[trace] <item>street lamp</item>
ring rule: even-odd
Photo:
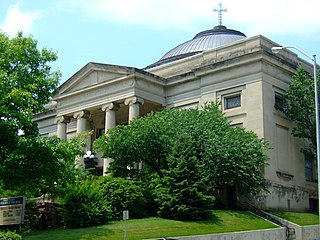
[[[279,46],[275,47],[272,47],[271,49],[273,53],[277,54],[280,50],[292,48],[298,51],[312,61],[313,61],[314,79],[315,99],[316,122],[316,142],[317,148],[316,152],[317,158],[318,180],[318,204],[319,222],[320,225],[320,145],[319,124],[319,116],[318,95],[317,75],[317,71],[316,54],[314,54],[310,56],[300,49],[296,47],[292,46],[288,46],[282,47],[283,46]]]
[[[91,169],[95,167],[95,160],[94,162],[95,157],[94,155],[91,151],[87,151],[85,155],[83,157],[84,159],[85,169]]]

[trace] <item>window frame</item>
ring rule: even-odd
[[[230,110],[240,108],[242,107],[242,99],[241,92],[237,92],[235,93],[234,93],[226,95],[223,96],[223,109],[226,110]],[[235,106],[228,107],[228,100],[235,98],[236,98],[239,97],[239,105]]]
[[[314,159],[310,154],[306,154],[305,152],[304,157],[305,173],[305,180],[309,182],[313,182],[315,180],[314,171],[315,171],[314,164]],[[310,164],[308,165],[307,166],[307,161]]]
[[[284,104],[283,98],[283,94],[279,93],[280,92],[275,92],[274,99],[274,105],[275,109],[282,111],[283,109],[283,102]],[[277,100],[278,98],[278,102]]]

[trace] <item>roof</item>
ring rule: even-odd
[[[200,53],[204,51],[212,49],[246,38],[246,35],[239,31],[231,29],[227,29],[224,25],[218,25],[212,29],[200,32],[191,40],[185,42],[179,45],[168,52],[158,61],[145,68],[150,68],[162,65],[171,62],[187,57]]]

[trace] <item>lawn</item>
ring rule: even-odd
[[[277,226],[254,215],[248,212],[238,211],[214,211],[214,216],[212,219],[204,221],[179,221],[156,218],[136,219],[127,221],[127,240],[138,240],[152,238],[169,237],[193,235],[197,235],[218,233],[251,230],[260,229],[277,228]],[[38,240],[42,239],[51,240],[107,240],[118,240],[123,238],[123,230],[124,226],[123,221],[119,221],[96,227],[77,229],[59,229],[42,231],[26,234],[23,239],[30,240]]]
[[[306,213],[288,212],[269,212],[272,214],[279,217],[301,226],[312,225],[317,225],[319,222],[319,215],[315,213]]]

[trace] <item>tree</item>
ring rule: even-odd
[[[188,135],[193,143],[192,155],[184,156],[192,160],[197,159],[201,165],[194,165],[199,166],[206,164],[211,187],[237,187],[240,193],[247,194],[257,194],[263,187],[263,174],[260,167],[265,166],[267,159],[265,152],[268,147],[265,141],[259,139],[254,133],[241,129],[236,129],[230,128],[229,122],[223,116],[217,104],[210,104],[201,109],[192,109],[186,110],[172,109],[150,114],[145,117],[134,120],[130,125],[118,127],[108,132],[108,134],[98,139],[94,144],[97,150],[103,152],[104,157],[109,157],[114,159],[110,171],[116,176],[126,177],[131,174],[136,178],[140,177],[129,166],[133,166],[140,162],[145,162],[144,174],[157,173],[161,178],[167,175],[167,170],[175,170],[169,167],[174,148],[180,140],[180,136]],[[219,180],[212,171],[219,174]],[[227,175],[222,174],[227,171]]]
[[[269,148],[269,144],[263,139],[259,139],[256,134],[250,131],[247,131],[243,128],[238,127],[234,128],[230,128],[217,138],[210,138],[208,142],[207,148],[204,154],[204,160],[206,168],[204,169],[205,173],[209,178],[214,186],[221,188],[236,187],[237,191],[240,195],[257,195],[260,191],[266,187],[264,177],[262,173],[263,168],[267,165],[268,158],[265,153]]]
[[[168,170],[164,170],[164,176],[162,179],[162,187],[158,190],[158,194],[156,200],[160,206],[159,213],[160,216],[165,218],[187,220],[202,220],[210,217],[213,207],[215,198],[211,195],[212,193],[210,186],[209,178],[205,171],[206,165],[195,156],[194,144],[189,134],[182,134],[174,144],[172,152],[168,158]]]
[[[307,74],[303,68],[298,68],[296,73],[293,77],[288,89],[285,93],[283,97],[283,111],[287,117],[295,123],[292,133],[295,137],[304,138],[310,141],[310,144],[308,148],[304,149],[315,156],[316,154],[316,131],[315,110],[314,87],[314,80]]]
[[[21,31],[15,37],[11,39],[3,33],[0,33],[0,131],[5,134],[5,138],[1,137],[1,141],[2,151],[4,146],[9,147],[11,145],[6,143],[8,139],[11,144],[11,140],[19,130],[23,130],[25,135],[36,134],[38,130],[32,121],[32,114],[43,110],[43,105],[48,102],[59,82],[60,76],[60,72],[51,71],[51,67],[47,63],[57,60],[57,55],[48,49],[37,50],[37,41],[30,37],[24,37]]]
[[[37,49],[37,41],[30,37],[25,37],[20,31],[15,38],[10,39],[5,33],[0,33],[0,131],[1,135],[0,140],[0,186],[6,190],[13,190],[21,194],[38,195],[45,193],[51,193],[55,190],[54,186],[62,184],[72,179],[74,171],[74,162],[75,156],[80,154],[80,145],[79,141],[73,141],[69,143],[55,137],[49,138],[43,138],[39,137],[37,127],[32,120],[32,114],[39,112],[44,110],[43,105],[49,101],[53,94],[59,82],[60,76],[60,72],[51,71],[49,63],[57,59],[57,55],[53,52],[44,48],[40,50]],[[17,134],[22,131],[22,135]]]
[[[2,188],[6,190],[12,190],[19,194],[31,196],[39,196],[43,194],[55,194],[58,189],[57,188],[65,186],[67,183],[74,182],[78,172],[80,169],[75,169],[75,157],[82,154],[82,147],[85,143],[85,138],[79,137],[71,139],[71,141],[62,140],[56,137],[50,137],[46,138],[38,136],[32,137],[19,136],[17,143],[16,148],[6,155],[0,162],[0,183],[2,183]]]

